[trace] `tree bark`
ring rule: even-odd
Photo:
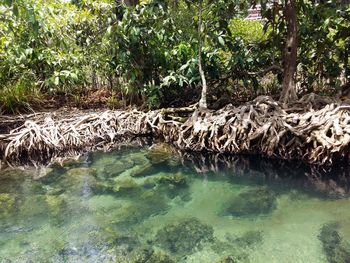
[[[198,30],[198,41],[199,45],[198,50],[198,59],[199,71],[202,83],[202,87],[201,98],[199,102],[199,107],[205,109],[207,108],[207,99],[206,101],[207,93],[207,84],[204,71],[203,69],[202,60],[202,18],[203,4],[203,0],[199,0],[199,11]]]
[[[298,45],[297,40],[297,21],[295,4],[295,0],[286,0],[286,4],[284,14],[286,20],[287,26],[287,38],[286,45],[284,51],[284,73],[283,78],[282,91],[280,97],[280,102],[283,104],[287,104],[297,100],[297,94],[296,89],[295,76],[297,64],[297,49]]]

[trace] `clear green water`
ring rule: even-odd
[[[63,167],[57,166],[47,169],[9,169],[0,172],[0,262],[294,262],[349,262],[350,258],[350,202],[348,195],[349,184],[342,169],[337,170],[338,174],[331,177],[329,173],[323,173],[323,179],[315,179],[311,169],[290,165],[285,168],[276,162],[241,158],[220,163],[216,172],[201,173],[197,170],[212,170],[218,164],[202,156],[189,156],[185,161],[172,154],[150,155],[148,147],[140,148],[126,148],[110,153],[92,153],[74,162],[67,162]]]

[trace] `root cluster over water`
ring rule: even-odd
[[[183,150],[235,154],[239,153],[260,154],[269,157],[287,159],[299,159],[312,164],[330,165],[336,160],[350,160],[350,106],[339,105],[335,103],[329,103],[319,109],[310,106],[307,110],[301,111],[297,109],[285,109],[269,97],[263,96],[239,107],[227,106],[220,110],[215,111],[198,109],[196,105],[183,108],[173,108],[144,112],[135,110],[131,111],[108,111],[96,113],[83,113],[79,112],[68,117],[56,117],[51,114],[32,115],[28,118],[17,120],[18,127],[5,134],[0,134],[0,154],[3,161],[11,163],[31,160],[40,161],[46,161],[52,157],[94,148],[107,148],[124,138],[143,136],[159,137]],[[309,102],[304,99],[298,102],[305,108],[305,104]],[[16,120],[6,118],[6,122],[13,124]]]

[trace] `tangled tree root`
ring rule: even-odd
[[[100,113],[90,113],[80,114],[66,118],[55,119],[50,116],[43,118],[26,120],[24,124],[8,133],[0,135],[0,153],[3,161],[10,162],[19,162],[24,159],[46,160],[60,153],[110,145],[122,138],[133,136],[146,136],[161,137],[177,146],[180,150],[205,151],[220,153],[247,153],[262,154],[266,156],[285,159],[299,159],[309,163],[330,165],[335,160],[348,160],[350,156],[349,148],[350,138],[350,106],[340,106],[335,103],[328,104],[320,109],[315,110],[311,107],[305,112],[297,112],[283,109],[280,105],[269,97],[258,97],[257,99],[240,107],[227,106],[221,110],[215,111],[197,109],[196,105],[178,109],[174,108],[145,112],[135,110],[131,111],[107,111]]]

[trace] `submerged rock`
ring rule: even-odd
[[[186,202],[191,200],[191,195],[190,191],[188,187],[189,183],[188,182],[188,177],[184,174],[180,172],[176,172],[178,173],[164,173],[160,176],[157,176],[156,181],[158,186],[157,190],[164,192],[169,198],[173,199],[177,197],[179,197],[181,200]]]
[[[67,208],[67,204],[65,200],[62,196],[52,195],[47,195],[46,198],[47,205],[51,215],[54,216],[59,216],[63,214],[63,210]]]
[[[219,263],[234,263],[239,262],[233,258],[235,257],[229,256],[225,256],[225,257],[221,259],[218,261],[216,262]]]
[[[236,245],[242,247],[249,247],[254,246],[263,242],[263,235],[261,231],[249,231],[244,234],[244,235],[233,240],[231,241]]]
[[[113,243],[116,247],[116,249],[117,255],[122,254],[128,254],[140,245],[140,243],[139,239],[135,236],[131,234],[127,233],[115,233],[113,239]]]
[[[150,162],[149,161],[146,157],[145,154],[145,152],[143,150],[142,151],[138,151],[130,154],[128,156],[129,159],[133,161],[135,165],[143,165]]]
[[[274,193],[270,190],[264,187],[248,190],[240,194],[236,197],[231,200],[228,205],[225,209],[224,214],[227,214],[238,217],[252,217],[262,215],[266,215],[272,212],[276,207],[276,197]]]
[[[146,189],[152,189],[156,187],[157,187],[158,183],[158,182],[157,178],[153,177],[150,177],[146,179],[145,180],[142,185],[143,188]]]
[[[340,225],[336,222],[332,222],[325,225],[321,228],[320,233],[318,237],[322,244],[323,250],[327,257],[327,260],[331,263],[346,263],[350,262],[350,245],[344,241],[339,232]]]
[[[168,175],[162,176],[158,179],[158,182],[161,184],[170,184],[176,186],[186,186],[187,184],[187,177],[182,173],[179,172],[172,175]]]
[[[152,175],[157,172],[157,170],[155,166],[148,162],[148,163],[143,164],[138,167],[138,168],[133,171],[132,171],[130,175],[133,177],[143,177],[147,176]]]
[[[158,143],[151,146],[146,156],[149,159],[152,164],[160,164],[170,160],[173,160],[178,159],[177,152],[177,150],[171,144],[165,143]]]
[[[116,262],[121,263],[174,263],[177,262],[173,259],[167,254],[163,252],[159,251],[155,251],[154,249],[150,248],[138,248],[129,255],[126,257],[117,257]]]
[[[67,175],[73,177],[81,178],[83,176],[92,175],[96,175],[97,171],[97,170],[93,168],[81,167],[79,168],[74,168],[67,170]]]
[[[44,195],[28,195],[20,202],[19,211],[21,217],[26,218],[29,220],[35,219],[36,220],[37,216],[42,215],[44,215],[48,213],[46,200],[46,196]],[[41,221],[44,218],[40,218]]]
[[[128,178],[124,179],[116,180],[115,184],[113,188],[113,192],[115,193],[122,194],[129,194],[133,193],[138,190],[139,190],[139,186],[138,185],[134,180],[130,178]]]
[[[112,156],[108,157],[105,157],[98,160],[93,165],[93,167],[95,167],[97,171],[97,177],[103,179],[105,179],[118,176],[119,175],[123,172],[127,170],[132,168],[135,164],[134,163],[131,159],[124,158],[122,159],[116,157],[118,156]]]
[[[182,219],[175,223],[169,224],[164,227],[157,232],[155,240],[156,244],[172,253],[178,253],[183,255],[192,253],[197,249],[201,249],[203,243],[212,241],[214,237],[213,236],[214,231],[212,227],[201,222],[195,218],[191,218],[187,219]]]
[[[6,217],[7,216],[11,214],[15,209],[15,205],[16,199],[14,195],[6,193],[0,193],[0,218]]]
[[[13,169],[9,170],[5,170],[0,173],[0,193],[4,193],[15,194],[21,192],[21,189],[23,182],[29,179],[29,176],[26,176],[25,172],[19,169]]]
[[[119,215],[117,220],[120,224],[130,226],[130,224],[134,224],[140,222],[149,217],[158,214],[165,213],[169,209],[168,200],[161,192],[154,190],[148,190],[143,192],[137,192],[139,195],[137,199],[137,202],[133,202],[128,205],[123,206],[119,211]]]
[[[77,168],[69,169],[66,173],[61,179],[59,183],[59,187],[74,193],[81,194],[81,192],[87,192],[87,191],[95,189],[97,184],[97,181],[95,177],[97,171],[93,168],[89,168],[83,167],[81,168]]]

